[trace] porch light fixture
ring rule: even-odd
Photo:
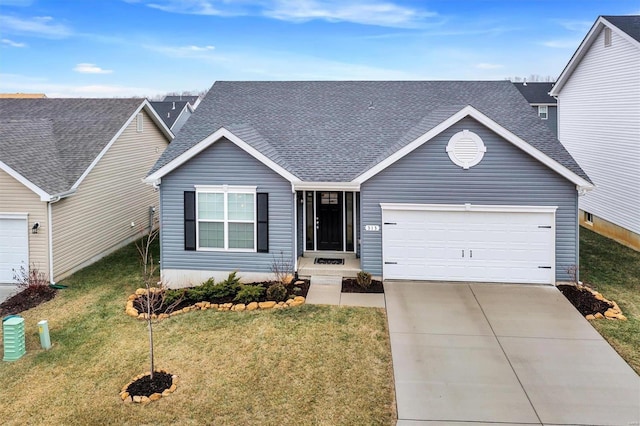
[[[31,233],[33,234],[37,234],[40,226],[39,222],[35,222],[32,227],[31,229]]]

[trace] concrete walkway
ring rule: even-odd
[[[465,425],[494,424],[595,425],[640,425],[640,378],[578,312],[570,304],[555,287],[525,285],[404,282],[384,282],[391,342],[399,425]]]
[[[374,307],[385,308],[385,301],[384,294],[360,293],[341,293],[341,287],[342,277],[338,276],[312,276],[310,282],[310,286],[305,303],[312,304],[318,304],[363,307]]]

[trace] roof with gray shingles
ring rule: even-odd
[[[321,182],[349,182],[392,153],[411,142],[466,106],[470,105],[578,175],[588,180],[586,175],[545,124],[538,117],[512,83],[508,81],[307,81],[303,82],[216,82],[188,122],[160,158],[150,173],[159,169],[222,127],[231,130],[240,127],[259,137],[244,140],[269,158],[304,181]]]
[[[196,95],[195,96],[173,95],[168,95],[164,97],[163,101],[167,102],[172,101],[186,101],[188,102],[193,106],[198,99],[200,97]]]
[[[605,19],[623,31],[636,40],[640,42],[640,15],[630,15],[628,16],[601,16]]]
[[[530,104],[557,104],[557,99],[549,94],[554,84],[553,82],[529,82],[525,83],[517,82],[513,83],[520,92]]]
[[[167,127],[171,128],[174,124],[180,115],[190,102],[187,101],[160,101],[156,102],[150,102],[150,103],[167,126]]]
[[[144,99],[0,99],[0,160],[50,195],[62,193],[69,190],[142,103]]]

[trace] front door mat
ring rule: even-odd
[[[314,263],[314,264],[329,265],[344,265],[344,259],[340,258],[315,258]]]

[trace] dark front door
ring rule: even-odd
[[[342,250],[343,246],[342,229],[343,229],[342,220],[342,192],[316,192],[317,208],[317,216],[316,220],[317,236],[317,250]]]

